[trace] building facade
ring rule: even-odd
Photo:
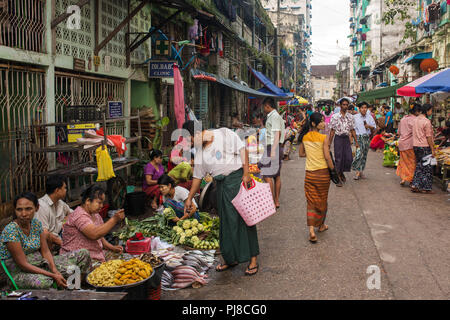
[[[178,64],[184,83],[185,102],[207,128],[231,125],[231,113],[238,112],[244,123],[249,118],[248,95],[226,86],[194,79],[191,71],[200,70],[257,89],[263,87],[252,75],[251,68],[260,71],[273,81],[275,48],[273,42],[275,28],[259,0],[253,2],[204,0],[200,1],[172,0],[150,4],[137,0],[91,0],[81,1],[78,8],[70,7],[72,3],[67,0],[19,0],[5,2],[0,9],[0,109],[1,114],[0,137],[0,150],[4,156],[0,162],[0,208],[0,217],[17,193],[26,190],[41,192],[44,188],[44,177],[39,174],[50,169],[70,165],[71,158],[63,153],[46,153],[37,155],[31,151],[36,148],[67,142],[66,130],[49,126],[44,130],[36,129],[36,125],[67,121],[66,113],[67,107],[94,105],[104,110],[109,101],[120,101],[123,106],[123,116],[127,117],[143,108],[153,110],[155,121],[164,116],[169,116],[170,125],[162,129],[162,148],[171,146],[171,131],[177,127],[174,106],[174,78],[149,78],[149,61],[154,60],[172,61]],[[125,137],[133,136],[131,120],[125,120],[113,126],[114,132]],[[84,152],[80,161],[92,160],[92,154]],[[74,184],[79,185],[89,182],[74,178]],[[156,126],[150,122],[149,129],[154,132]]]
[[[338,86],[337,73],[336,65],[312,65],[311,68],[311,86],[313,94],[313,103],[316,103],[320,100],[336,100],[336,95],[335,91]]]
[[[284,47],[281,48],[280,53],[282,60],[282,76],[283,86],[295,89],[296,93],[307,98],[310,98],[311,62],[311,40],[312,30],[311,26],[312,14],[312,9],[311,0],[262,0],[262,4],[268,13],[274,25],[278,30],[279,37],[283,39]],[[293,73],[296,68],[296,74]]]

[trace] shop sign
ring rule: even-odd
[[[157,55],[169,56],[170,54],[171,49],[169,40],[156,40],[155,53]]]
[[[172,61],[150,61],[149,64],[149,78],[169,78],[173,77],[173,68],[174,62]]]
[[[119,118],[123,117],[123,105],[122,101],[109,101],[108,104],[108,112],[109,118]]]
[[[76,142],[78,138],[82,138],[85,131],[96,128],[94,123],[89,123],[91,124],[79,124],[67,125],[68,133],[68,143],[72,143]]]
[[[86,69],[86,63],[84,59],[73,58],[73,70],[76,71],[85,71]]]

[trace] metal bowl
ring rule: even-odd
[[[86,282],[91,286],[100,291],[126,291],[126,289],[128,289],[139,286],[144,284],[152,278],[155,274],[155,268],[151,268],[153,269],[151,275],[147,278],[138,282],[137,282],[130,284],[123,285],[117,286],[100,286],[94,285],[89,282],[88,277],[90,273],[86,276]]]

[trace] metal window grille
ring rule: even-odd
[[[33,172],[43,172],[46,168],[46,159],[42,156],[35,159],[36,166],[32,168],[31,153],[31,144],[46,144],[46,137],[31,131],[31,125],[45,122],[46,107],[45,84],[45,75],[44,70],[19,68],[0,65],[0,152],[2,156],[0,160],[0,204],[11,201],[19,193],[25,190],[37,191],[43,188],[43,179],[33,179]]]
[[[45,52],[45,45],[44,41],[45,37],[45,1],[39,0],[2,0],[0,3],[0,45],[36,52]]]

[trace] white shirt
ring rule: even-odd
[[[239,169],[243,166],[240,154],[240,150],[245,147],[245,144],[237,134],[228,128],[220,128],[212,131],[214,138],[212,143],[205,148],[198,149],[195,156],[193,178],[201,179],[209,173],[214,177],[221,175],[227,176],[231,173]]]
[[[57,236],[61,232],[62,228],[63,222],[67,215],[74,211],[63,201],[61,200],[54,204],[50,197],[47,194],[39,199],[39,209],[34,216],[42,223],[42,228],[47,230]]]
[[[186,189],[186,188],[179,186],[174,187],[175,191],[173,199],[175,201],[184,203],[184,201],[188,198],[189,194],[189,190]],[[197,207],[198,207],[195,201],[195,199],[192,199],[193,204]],[[164,196],[163,196],[163,200],[166,201],[168,197]]]
[[[353,118],[354,116],[355,129],[356,135],[368,135],[372,134],[370,129],[366,129],[364,125],[364,120],[370,126],[376,128],[376,124],[373,118],[369,112],[368,111],[364,117],[359,113],[354,115]]]
[[[281,144],[284,143],[285,135],[285,124],[283,119],[274,108],[267,116],[266,125],[265,124],[266,130],[266,145],[273,145],[274,141],[275,132],[281,132],[280,139],[279,143]]]

